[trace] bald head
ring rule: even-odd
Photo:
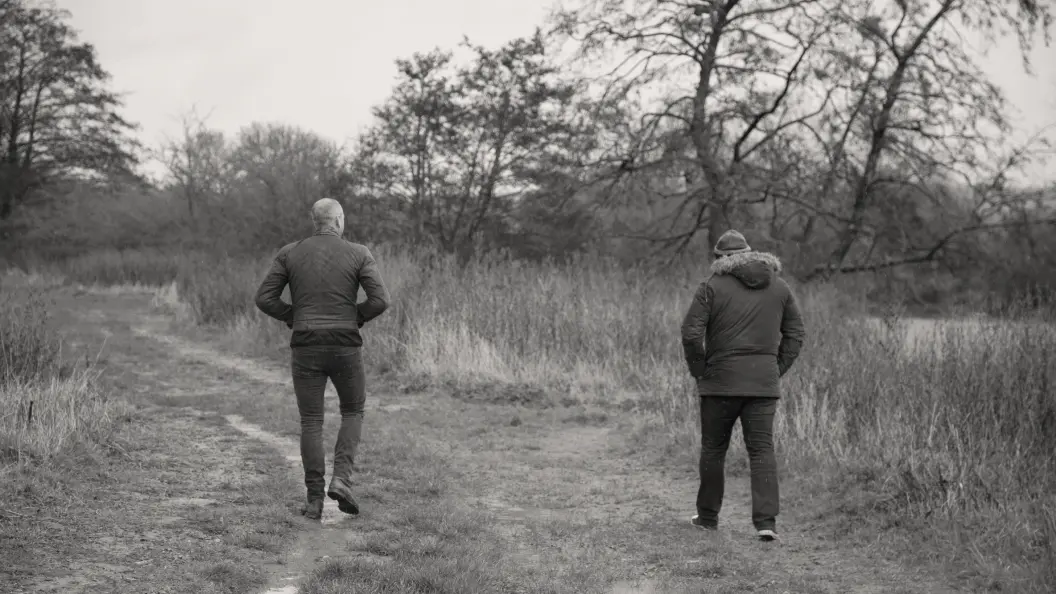
[[[345,220],[343,209],[339,202],[330,198],[323,198],[314,203],[311,212],[311,216],[314,228],[316,232],[327,231],[333,231],[339,234],[343,233]]]

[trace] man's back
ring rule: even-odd
[[[786,282],[775,274],[782,268],[774,255],[757,252],[748,252],[718,259],[712,266],[712,276],[702,284],[683,325],[683,339],[701,394],[735,396],[780,396],[779,380],[798,353],[804,329],[792,293]]]
[[[365,246],[347,241],[335,234],[319,233],[303,240],[284,246],[279,252],[257,295],[257,305],[266,313],[292,324],[291,346],[361,346],[363,341],[358,328],[386,310],[389,297],[371,253]],[[292,305],[288,314],[282,310],[286,306],[280,299],[282,287],[289,283]],[[367,296],[367,300],[357,305],[358,290],[362,286]]]
[[[784,280],[774,276],[775,269],[780,266],[771,255],[759,253],[751,253],[740,256],[733,256],[717,261],[709,281],[711,289],[711,319],[707,329],[706,344],[714,346],[716,356],[728,353],[759,354],[776,355],[781,337],[780,328],[785,302],[791,292]]]

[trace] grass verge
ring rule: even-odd
[[[0,297],[0,432],[0,474],[20,473],[33,468],[51,468],[70,455],[104,455],[114,439],[116,429],[127,416],[129,408],[125,402],[112,399],[99,385],[97,371],[89,361],[76,362],[63,359],[61,340],[50,320],[48,292],[37,287],[19,288],[9,282]]]

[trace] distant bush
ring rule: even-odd
[[[159,286],[178,277],[183,267],[207,257],[203,254],[178,250],[144,249],[146,250],[100,250],[58,260],[55,264],[67,280],[87,285],[148,285]]]

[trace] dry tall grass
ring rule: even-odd
[[[1050,324],[1015,322],[933,323],[923,332],[920,323],[895,317],[879,323],[829,289],[799,290],[809,332],[803,355],[787,378],[776,432],[785,465],[794,472],[809,470],[838,497],[837,507],[868,525],[877,517],[893,523],[920,519],[967,539],[935,552],[969,552],[981,574],[1008,584],[1044,584],[1056,579],[1056,464],[1056,332]],[[374,366],[446,381],[528,384],[552,404],[574,402],[611,406],[658,419],[673,443],[690,449],[697,438],[696,402],[682,361],[678,328],[697,278],[661,276],[645,268],[625,269],[596,259],[581,259],[565,265],[528,264],[487,257],[460,266],[450,259],[379,248],[374,250],[394,300],[390,310],[369,327],[367,356]],[[114,253],[85,255],[63,265],[66,276],[83,283],[157,282],[168,286],[158,300],[200,323],[225,325],[232,348],[280,355],[289,336],[284,326],[255,311],[251,295],[269,263],[187,254]]]
[[[104,447],[110,442],[116,422],[127,411],[123,403],[113,401],[96,385],[97,372],[93,369],[64,362],[61,353],[61,342],[49,322],[47,294],[38,288],[13,288],[9,281],[0,297],[0,475],[28,465],[45,465],[58,456]]]

